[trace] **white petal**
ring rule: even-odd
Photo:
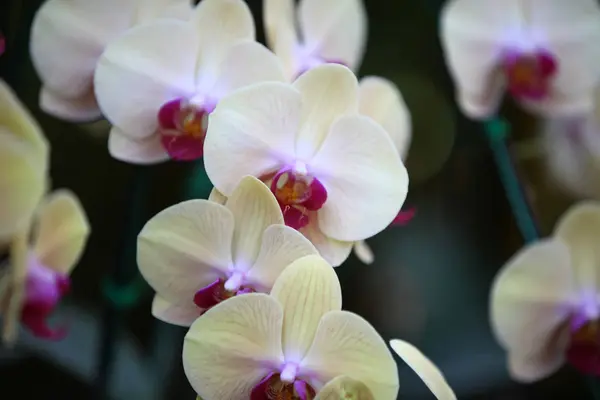
[[[294,162],[293,149],[295,137],[299,125],[301,101],[301,95],[288,85],[271,82],[254,85],[238,90],[221,100],[210,117],[204,148],[204,162],[207,175],[218,190],[226,196],[230,195],[241,178],[246,175],[261,176],[287,163]]]
[[[63,274],[70,274],[82,255],[90,233],[91,228],[84,209],[78,198],[72,192],[63,189],[51,193],[40,206],[38,211],[39,215],[34,235],[35,239],[33,250],[39,261],[46,267]]]
[[[196,8],[191,21],[196,30],[196,34],[200,41],[198,47],[200,55],[198,68],[201,72],[201,80],[211,81],[218,73],[219,63],[223,56],[223,52],[240,40],[255,40],[255,26],[251,12],[244,0],[202,0]]]
[[[318,218],[315,214],[311,215],[309,224],[300,230],[312,243],[316,247],[323,258],[334,267],[340,266],[349,256],[353,246],[353,242],[344,241],[340,241],[327,237],[321,230],[319,226]]]
[[[356,241],[353,246],[353,250],[356,257],[363,263],[368,265],[374,263],[374,255],[369,245],[364,241]]]
[[[263,0],[263,19],[265,30],[266,41],[269,47],[281,60],[284,67],[286,79],[293,82],[297,73],[297,60],[298,34],[296,30],[295,17],[295,5],[293,0]]]
[[[183,20],[189,20],[193,15],[193,5],[194,1],[186,0],[136,0],[137,4],[137,12],[135,16],[136,24],[144,23],[159,18],[173,18]]]
[[[293,262],[302,257],[309,255],[318,255],[318,252],[308,239],[297,231],[284,225],[272,225],[265,230],[262,239],[262,243],[259,254],[254,265],[247,275],[247,279],[266,292],[269,292],[276,280],[284,269]]]
[[[260,43],[249,41],[243,41],[229,47],[222,60],[218,69],[219,75],[214,88],[211,92],[211,96],[215,96],[218,99],[232,91],[254,83],[269,81],[285,82],[283,69],[280,61],[276,56]]]
[[[333,122],[343,115],[356,112],[358,108],[358,83],[354,74],[346,67],[334,64],[326,64],[314,68],[300,76],[293,85],[302,95],[302,109],[301,124],[296,141],[296,154],[301,160],[308,161],[319,149],[326,137]]]
[[[520,351],[508,354],[508,368],[509,374],[513,380],[524,383],[532,383],[544,378],[550,376],[560,369],[565,361],[564,353],[571,337],[570,326],[566,324],[558,329],[548,342],[545,350],[534,354],[526,353]]]
[[[204,200],[190,200],[167,208],[155,216],[145,225],[138,238],[137,260],[141,273],[156,292],[168,302],[179,305],[193,302],[193,296],[197,291],[213,282],[219,277],[223,278],[221,271],[226,271],[231,264],[231,250],[234,222],[232,213],[221,205]]]
[[[368,117],[355,115],[341,118],[334,124],[322,147],[310,164],[315,174],[321,181],[327,190],[328,197],[322,209],[318,211],[319,224],[324,234],[332,238],[344,241],[357,241],[373,236],[387,227],[397,215],[405,200],[408,189],[408,174],[391,140],[383,128]]]
[[[192,301],[187,304],[174,305],[158,295],[155,295],[152,304],[152,315],[158,319],[170,324],[186,327],[189,327],[201,314],[201,309],[196,306]]]
[[[399,386],[397,366],[385,342],[373,327],[362,317],[347,311],[331,311],[323,317],[317,331],[313,344],[300,366],[303,370],[311,371],[321,378],[329,380],[339,375],[344,375],[364,383],[371,391],[375,399],[382,400],[396,400]]]
[[[45,112],[56,117],[73,122],[82,122],[94,120],[100,118],[102,114],[96,101],[95,95],[91,87],[88,92],[79,97],[67,98],[62,97],[58,94],[54,93],[51,89],[42,87],[39,100],[40,108]]]
[[[285,356],[287,362],[299,362],[307,352],[317,331],[317,327],[322,317],[328,312],[334,310],[340,310],[342,300],[340,283],[332,267],[319,256],[311,255],[297,260],[286,268],[277,280],[271,292],[271,296],[280,302],[283,308],[284,314],[282,342]]]
[[[146,165],[163,162],[168,160],[169,156],[162,145],[159,134],[152,135],[148,137],[140,139],[135,139],[128,136],[118,128],[113,127],[110,132],[108,143],[108,148],[110,153],[115,159],[133,164]]]
[[[362,0],[301,0],[299,4],[299,23],[304,39],[304,44],[308,49],[316,51],[321,57],[331,61],[341,61],[352,69],[357,70],[360,65],[365,51],[367,30],[367,16]]]
[[[574,285],[568,248],[559,240],[542,240],[524,248],[505,264],[492,286],[490,312],[492,328],[501,345],[511,354],[520,354],[521,359],[534,359],[550,350],[551,339],[563,323],[568,319],[574,297]],[[554,354],[546,358],[551,360],[562,357],[565,349],[554,348]],[[538,370],[536,379],[541,379],[554,370],[546,368]]]
[[[499,72],[495,71],[502,49],[502,39],[518,20],[513,16],[518,13],[517,8],[517,2],[508,3],[498,7],[496,3],[488,1],[458,0],[452,0],[445,5],[441,17],[441,37],[447,64],[456,86],[458,104],[466,115],[472,118],[486,118],[494,114],[499,104],[503,90],[503,86]]]
[[[405,159],[407,154],[411,139],[411,118],[407,107],[398,88],[391,82],[384,78],[373,76],[369,76],[361,79],[359,86],[359,112],[364,115],[370,117],[384,128],[390,136],[402,158]]]
[[[314,400],[336,400],[345,399],[368,400],[375,400],[375,399],[369,388],[364,383],[345,376],[339,376],[327,382],[327,383],[317,394]]]
[[[569,251],[571,263],[569,265],[572,269],[578,287],[585,293],[596,293],[600,291],[600,248],[598,245],[598,238],[600,238],[600,203],[593,201],[586,201],[578,203],[570,208],[560,219],[555,226],[555,236],[563,241],[567,246]]]
[[[132,138],[145,138],[155,133],[157,126],[157,117],[160,107],[168,101],[181,97],[188,98],[195,90],[195,68],[197,57],[198,40],[193,27],[185,22],[174,20],[161,20],[133,28],[112,42],[106,49],[99,61],[94,78],[96,96],[100,107],[108,120]]]
[[[192,325],[185,338],[183,350],[183,364],[185,372],[192,386],[201,398],[230,400],[248,398],[253,387],[263,378],[270,373],[270,366],[280,364],[283,357],[281,353],[281,333],[283,317],[281,306],[268,295],[253,293],[234,297],[221,303],[209,310]]]
[[[398,355],[423,381],[433,394],[439,400],[456,400],[456,396],[452,389],[447,382],[441,371],[418,349],[410,343],[396,339],[390,340],[390,346]]]
[[[232,248],[233,262],[239,269],[247,271],[254,263],[257,258],[261,245],[261,241],[265,230],[272,225],[285,223],[279,204],[267,186],[259,180],[251,176],[247,176],[242,179],[225,204],[226,208],[230,211],[234,218],[235,223]]]

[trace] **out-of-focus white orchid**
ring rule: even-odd
[[[409,111],[398,88],[389,80],[375,76],[368,76],[361,79],[359,85],[359,113],[372,118],[382,126],[390,136],[402,159],[406,159],[411,139],[411,120]],[[354,255],[365,264],[371,264],[375,261],[373,252],[365,241],[359,241],[353,244]],[[392,223],[397,226],[407,223],[414,215],[414,208],[406,211],[400,211]]]
[[[362,0],[301,0],[296,8],[293,0],[263,0],[263,12],[267,43],[274,52],[283,61],[287,80],[291,81],[311,68],[329,62],[342,64],[347,66],[354,71],[358,70],[364,54],[367,36],[367,17]]]
[[[332,265],[338,266],[348,257],[354,241],[363,240],[385,229],[400,211],[408,190],[408,174],[390,137],[382,127],[370,118],[358,114],[358,85],[355,75],[347,68],[341,65],[327,64],[313,68],[291,84],[268,82],[253,85],[239,90],[222,100],[211,116],[205,143],[205,165],[207,174],[214,185],[223,195],[229,196],[242,176],[249,174],[268,182],[283,211],[286,224],[300,230]]]
[[[252,83],[264,81],[284,81],[281,62],[265,47],[255,41],[255,25],[248,6],[241,0],[202,0],[194,11],[190,21],[162,20],[133,28],[110,44],[100,59],[95,76],[95,90],[100,107],[109,121],[114,125],[109,138],[109,150],[114,157],[124,161],[142,164],[155,163],[171,158],[178,160],[193,160],[202,156],[205,133],[209,115],[222,97],[234,90]]]
[[[65,190],[60,190],[49,195],[41,205],[31,228],[19,233],[11,248],[9,265],[5,267],[0,278],[0,298],[2,302],[3,328],[3,340],[9,344],[16,339],[16,328],[19,320],[36,336],[49,339],[60,339],[66,334],[66,326],[55,329],[48,327],[46,319],[52,312],[63,295],[68,292],[70,285],[69,275],[82,254],[90,232],[90,228],[84,210],[75,195]],[[33,241],[29,245],[29,237],[33,237]]]
[[[593,93],[600,79],[596,69],[600,62],[600,8],[595,0],[582,0],[566,2],[561,0],[511,0],[500,3],[494,0],[450,0],[442,12],[441,33],[447,63],[456,85],[458,103],[467,116],[478,119],[487,119],[496,112],[505,90],[526,106],[545,116],[568,116],[584,114],[593,110]]]
[[[48,169],[49,146],[38,125],[10,88],[4,81],[0,80],[0,243],[11,241],[13,235],[24,228],[30,220],[45,192]]]
[[[32,60],[43,84],[40,96],[40,107],[46,112],[61,119],[76,122],[93,120],[100,117],[101,113],[95,98],[93,86],[93,75],[99,58],[107,44],[132,27],[161,17],[184,19],[190,18],[192,7],[191,0],[47,0],[37,12],[32,27],[30,47]]]
[[[390,346],[396,353],[423,381],[435,397],[439,400],[456,400],[457,398],[451,387],[450,387],[442,373],[422,352],[410,343],[397,339],[390,340]]]
[[[200,200],[186,201],[164,210],[148,222],[139,235],[138,246],[138,262],[141,273],[157,293],[152,311],[155,316],[163,321],[179,325],[188,326],[205,311],[222,301],[237,294],[252,292],[269,292],[277,278],[287,265],[298,258],[318,252],[313,245],[297,231],[284,225],[283,216],[277,202],[267,186],[254,177],[248,176],[243,178],[230,197],[221,204],[212,201]]]
[[[493,285],[491,296],[491,321],[496,337],[508,353],[508,365],[511,376],[520,381],[529,382],[542,379],[554,373],[566,361],[587,374],[597,375],[600,370],[600,343],[598,339],[600,331],[600,307],[598,300],[600,293],[600,248],[597,241],[600,236],[600,203],[584,202],[574,206],[559,220],[552,237],[537,242],[523,248],[502,268]]]
[[[313,399],[330,380],[339,379],[326,387],[328,396],[342,380],[346,387],[355,391],[368,390],[376,400],[396,399],[399,385],[396,364],[386,344],[373,327],[359,315],[341,310],[342,297],[339,281],[332,267],[319,256],[311,255],[297,260],[286,268],[277,280],[270,295],[255,293],[238,296],[221,303],[207,312],[192,325],[184,341],[183,358],[184,370],[194,389],[205,400],[222,400],[250,398],[254,400],[276,398]],[[348,386],[352,381],[362,383]]]

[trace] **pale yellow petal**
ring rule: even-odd
[[[456,396],[452,389],[447,382],[441,371],[418,349],[410,343],[396,339],[390,340],[390,346],[396,353],[423,381],[433,394],[439,400],[456,400]]]
[[[353,313],[345,311],[331,311],[322,318],[315,336],[314,341],[306,356],[301,363],[301,368],[312,371],[322,378],[329,380],[340,375],[344,375],[364,383],[371,391],[375,399],[382,400],[396,400],[399,386],[397,366],[391,353],[385,342],[373,327],[363,318]]]
[[[302,360],[312,343],[321,319],[325,314],[333,310],[340,310],[342,299],[340,283],[334,270],[321,256],[311,255],[297,260],[286,268],[276,281],[271,294],[282,306],[284,311],[283,332],[282,342],[286,361],[291,362]]]
[[[215,188],[213,188],[210,193],[208,199],[209,201],[217,203],[223,205],[226,203],[227,199],[228,198]]]
[[[183,366],[191,385],[202,399],[248,399],[252,388],[271,372],[270,366],[282,364],[283,358],[281,350],[281,333],[283,317],[281,306],[269,295],[254,293],[237,296],[223,302],[208,311],[192,325],[185,338],[183,350]]]
[[[353,250],[356,257],[363,263],[368,265],[374,263],[374,256],[373,252],[368,244],[364,241],[356,241],[353,246]]]
[[[45,266],[63,274],[69,274],[80,258],[84,251],[91,229],[90,225],[82,205],[76,195],[67,190],[58,190],[49,195],[45,200],[38,212],[39,215],[35,232],[34,252],[40,262]]]
[[[234,264],[241,270],[248,270],[254,263],[258,256],[264,231],[273,224],[284,224],[283,216],[279,204],[267,186],[259,180],[251,176],[247,176],[242,179],[225,204],[234,217],[235,223],[232,252]]]
[[[345,376],[338,376],[330,381],[320,390],[314,400],[342,400],[346,399],[357,400],[375,400],[375,399],[369,388],[364,383]]]
[[[298,33],[296,29],[294,4],[294,0],[263,0],[263,19],[265,27],[265,31],[266,41],[270,49],[279,57],[283,64],[287,80],[292,81],[294,80],[298,71],[297,59]]]

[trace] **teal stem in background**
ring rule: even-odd
[[[526,199],[523,188],[518,176],[514,162],[508,147],[508,139],[510,132],[509,124],[505,121],[499,118],[495,118],[485,123],[484,128],[492,150],[501,180],[517,224],[525,243],[529,243],[539,239],[539,231],[533,217],[531,209]]]
[[[191,168],[185,182],[183,198],[182,200],[201,199],[207,199],[213,187],[206,173],[202,158],[191,163]]]

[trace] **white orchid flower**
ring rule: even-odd
[[[367,35],[367,17],[362,0],[301,0],[296,8],[293,0],[263,0],[263,13],[266,37],[268,45],[283,62],[287,80],[292,81],[301,74],[314,67],[329,62],[342,64],[347,66],[354,71],[358,70],[365,51]]]
[[[451,387],[450,387],[441,371],[418,349],[408,342],[397,339],[390,340],[390,346],[403,361],[414,371],[430,390],[437,400],[456,400],[457,398]]]
[[[4,81],[0,79],[0,244],[11,240],[16,233],[24,229],[32,217],[46,190],[48,168],[49,146],[39,126],[18,98]]]
[[[157,293],[152,308],[153,315],[166,322],[184,326],[188,326],[205,311],[222,301],[237,294],[252,292],[269,292],[280,273],[295,259],[318,252],[313,245],[297,231],[284,225],[283,216],[277,202],[267,186],[255,178],[248,176],[243,178],[232,194],[222,205],[212,201],[202,200],[192,200],[181,203],[164,210],[149,221],[140,233],[138,243],[138,262],[141,273]]]
[[[552,237],[534,243],[523,248],[502,268],[493,285],[491,296],[491,321],[495,335],[508,354],[508,368],[511,375],[517,380],[525,382],[537,381],[551,375],[567,362],[584,372],[592,375],[598,373],[600,349],[598,335],[600,327],[600,305],[598,301],[600,294],[600,248],[597,241],[600,236],[600,202],[584,202],[574,206],[559,220]]]
[[[361,317],[348,311],[341,311],[342,295],[339,281],[332,267],[321,256],[311,255],[297,260],[286,268],[278,278],[270,294],[251,293],[229,299],[208,311],[192,325],[184,341],[183,358],[184,369],[193,388],[203,400],[265,399],[274,398],[313,399],[332,379],[339,379],[325,388],[328,395],[344,376],[363,385],[354,385],[356,391],[367,388],[373,398],[379,400],[396,399],[399,388],[397,366],[385,342],[371,325]]]
[[[384,129],[369,117],[358,115],[358,84],[355,76],[347,67],[334,64],[326,64],[312,69],[300,77],[292,84],[269,82],[257,84],[239,90],[222,100],[211,116],[205,143],[205,167],[208,176],[218,191],[228,197],[243,175],[253,175],[268,183],[280,204],[287,225],[298,229],[313,242],[321,254],[333,265],[340,265],[349,255],[354,241],[366,239],[386,228],[398,213],[406,197],[408,186],[408,175],[394,144]]]
[[[220,99],[235,89],[260,81],[283,81],[283,71],[280,61],[264,46],[255,42],[255,25],[250,11],[243,0],[203,0],[195,9],[190,21],[161,20],[131,29],[110,44],[100,59],[95,76],[95,87],[97,99],[107,119],[114,125],[109,137],[109,151],[116,158],[130,163],[146,164],[164,161],[170,158],[178,160],[193,160],[201,157],[208,117]]]
[[[115,39],[132,27],[161,17],[187,19],[191,14],[191,0],[47,0],[38,11],[33,22],[30,42],[31,58],[41,80],[40,107],[49,114],[62,119],[75,122],[87,121],[99,118],[101,113],[95,98],[93,87],[93,76],[98,60],[108,43]]]
[[[458,103],[467,116],[478,119],[487,119],[496,113],[503,94],[506,90],[527,107],[544,116],[570,116],[584,114],[593,109],[593,92],[600,80],[597,70],[600,58],[600,8],[595,0],[580,0],[567,2],[560,0],[517,0],[499,3],[494,0],[450,0],[442,12],[441,33],[447,63],[456,85]]]
[[[359,113],[372,118],[382,126],[390,136],[402,160],[406,159],[411,139],[411,118],[408,109],[398,88],[389,80],[375,76],[368,76],[361,79],[359,85]],[[365,264],[371,264],[375,261],[373,252],[365,241],[354,242],[353,251],[356,257]],[[406,224],[414,216],[414,208],[404,211],[400,211],[392,223],[394,225]]]
[[[84,211],[77,197],[69,191],[59,190],[49,195],[39,207],[37,216],[30,228],[24,231],[11,249],[9,266],[3,270],[0,279],[0,297],[2,301],[3,327],[3,341],[10,343],[16,339],[16,327],[19,320],[36,336],[48,339],[60,339],[67,333],[66,325],[56,329],[49,328],[46,321],[60,300],[71,289],[69,276],[82,254],[90,232],[90,227]],[[30,235],[34,239],[29,243]]]

